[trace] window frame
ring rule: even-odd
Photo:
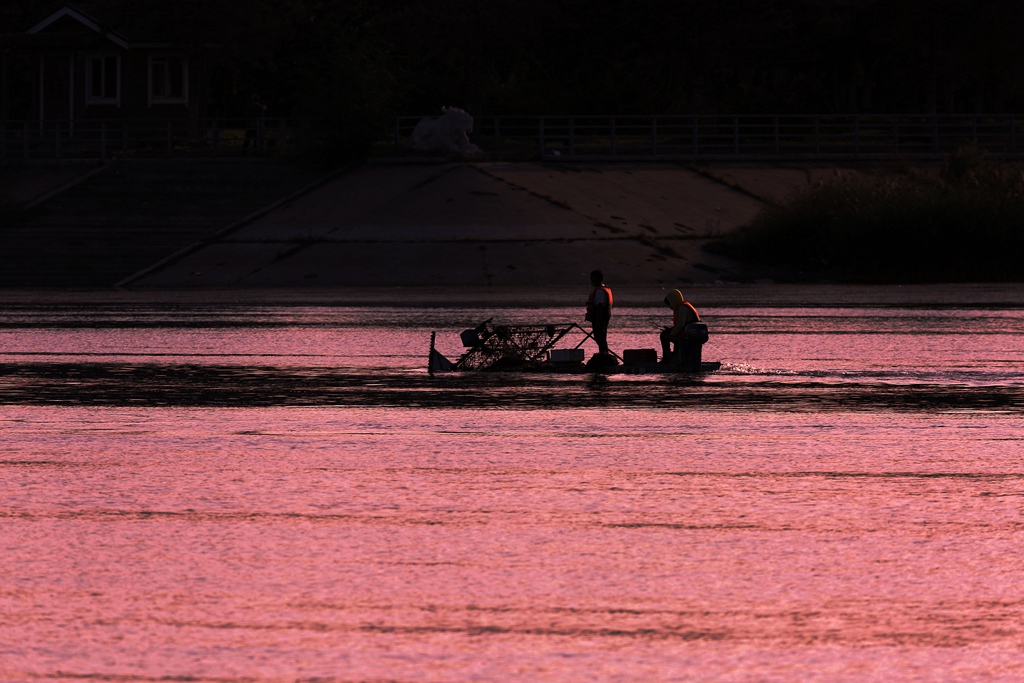
[[[109,105],[121,107],[122,63],[121,54],[116,52],[93,53],[86,56],[85,83],[85,106]],[[95,61],[101,63],[100,72],[101,78],[100,89],[104,94],[107,90],[106,85],[107,67],[106,60],[115,59],[115,72],[114,97],[103,95],[98,96],[94,95],[94,79],[93,74]]]
[[[189,88],[189,60],[186,54],[170,52],[166,53],[151,53],[148,58],[147,76],[148,86],[148,102],[149,106],[163,104],[188,104]],[[154,65],[160,62],[165,63],[164,78],[164,85],[169,92],[172,79],[170,78],[171,65],[176,61],[180,64],[181,72],[180,77],[182,90],[180,95],[158,95],[154,93],[155,80]]]

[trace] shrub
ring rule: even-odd
[[[1019,166],[992,162],[971,148],[949,155],[938,177],[906,174],[891,174],[840,180],[813,188],[785,205],[767,207],[747,226],[712,245],[712,249],[746,260],[781,267],[796,277],[821,277],[846,281],[912,282],[1024,280],[1024,170]]]

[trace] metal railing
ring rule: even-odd
[[[110,120],[0,121],[0,161],[87,159],[105,159],[125,157],[205,157],[273,154],[291,148],[304,146],[306,127],[300,122],[287,119],[267,119],[254,127],[248,127],[243,120],[205,119],[201,126],[189,121],[168,119],[134,120]]]
[[[965,144],[974,144],[998,158],[1024,157],[1024,116],[915,115],[857,115],[629,116],[486,116],[477,118],[471,138],[483,151],[527,158],[564,159],[794,160],[807,159],[934,159]],[[251,130],[243,120],[207,118],[201,125],[183,120],[152,120],[0,121],[0,161],[57,159],[105,159],[121,157],[207,157],[280,154],[310,146],[309,126],[296,119],[267,119]],[[406,154],[408,137],[422,117],[398,117],[383,146],[388,154]]]
[[[550,159],[751,159],[857,159],[936,158],[966,144],[975,145],[998,157],[1017,157],[1024,151],[1023,116],[943,115],[745,115],[631,116],[486,116],[477,118],[471,140],[487,152],[520,153]],[[396,149],[404,149],[411,132],[422,117],[399,117],[394,124],[392,143]]]

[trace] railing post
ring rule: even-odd
[[[814,118],[814,137],[815,155],[820,157],[820,117],[816,115]]]
[[[570,116],[568,121],[569,129],[569,156],[575,156],[575,145],[574,122],[574,117]]]
[[[699,155],[698,126],[698,115],[695,114],[693,118],[692,141],[693,152],[693,156],[696,157]]]
[[[501,149],[500,119],[499,117],[495,117],[494,122],[494,129],[495,149]]]
[[[616,125],[616,121],[615,117],[611,117],[610,120],[611,152],[613,157],[617,156],[617,146]]]
[[[897,115],[894,119],[894,151],[896,155],[898,155],[900,146],[899,131],[899,118]]]
[[[128,121],[123,119],[121,128],[122,130],[122,154],[127,155],[129,148],[129,140]]]
[[[658,156],[658,138],[657,117],[652,117],[651,131],[652,137],[652,150],[653,156]]]
[[[545,124],[544,117],[540,117],[538,124],[538,140],[540,156],[543,158],[545,151]]]
[[[106,161],[107,159],[107,124],[106,120],[101,120],[100,124],[101,126],[101,145],[101,160]]]
[[[60,122],[56,120],[54,125],[55,137],[55,152],[54,150],[55,159],[59,160],[61,158],[60,149]]]
[[[26,121],[23,125],[23,147],[24,159],[27,160],[29,159],[29,125]]]
[[[1016,150],[1016,132],[1015,119],[1011,116],[1010,123],[1010,150],[1011,154],[1015,154]]]
[[[400,145],[400,117],[396,116],[394,126],[394,147],[397,149]]]
[[[777,156],[780,151],[779,128],[779,119],[777,116],[773,118],[773,128],[774,148],[774,152]]]
[[[166,127],[167,133],[167,156],[171,157],[173,153],[173,136],[172,121],[168,118]]]
[[[737,156],[739,153],[739,142],[740,138],[738,116],[733,116],[733,153]]]
[[[859,115],[855,115],[854,120],[854,151],[855,155],[859,155],[860,149],[860,142],[859,119]]]
[[[6,123],[0,119],[0,159],[6,159]]]
[[[932,119],[932,150],[933,154],[938,154],[939,150],[939,135],[938,116],[933,114]]]
[[[211,143],[213,156],[217,156],[219,149],[219,142],[220,132],[218,120],[213,119],[212,124],[212,139]]]

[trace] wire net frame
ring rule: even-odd
[[[575,347],[581,346],[592,335],[575,323],[561,323],[538,325],[492,325],[484,324],[477,328],[477,340],[452,368],[454,370],[486,370],[520,366],[545,360],[548,352],[567,335],[575,329],[583,333],[584,337]]]

